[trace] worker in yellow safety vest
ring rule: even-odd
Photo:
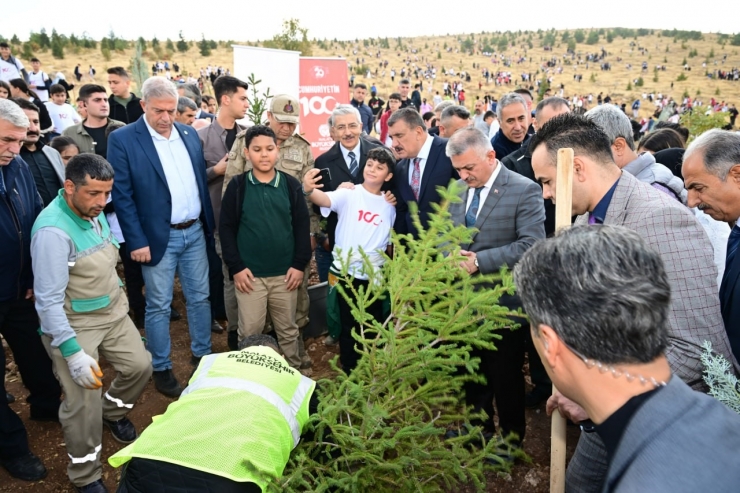
[[[260,334],[247,337],[241,341],[239,351],[207,355],[203,358],[178,401],[171,404],[163,415],[152,418],[153,422],[136,441],[108,459],[115,468],[125,464],[118,493],[153,493],[168,490],[182,492],[263,492],[270,479],[281,477],[292,450],[299,442],[302,430],[315,408],[316,399],[312,399],[316,383],[288,365],[277,349],[277,342],[270,336]]]

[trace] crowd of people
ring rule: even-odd
[[[0,274],[0,328],[29,391],[30,419],[60,421],[69,460],[68,477],[78,492],[104,492],[101,458],[103,426],[126,447],[107,459],[114,466],[125,466],[118,491],[157,491],[176,485],[179,491],[259,491],[280,476],[310,414],[316,410],[312,365],[301,334],[309,322],[309,264],[315,258],[319,278],[347,294],[337,298],[339,326],[324,342],[339,345],[341,368],[350,374],[362,356],[354,336],[360,329],[347,298],[374,285],[392,251],[391,232],[417,237],[440,202],[439,188],[458,180],[463,192],[449,210],[454,224],[474,229],[472,243],[460,245],[459,275],[490,274],[513,268],[518,294],[503,294],[500,305],[529,315],[510,319],[519,329],[502,332],[494,350],[476,350],[485,382],[468,382],[461,400],[487,416],[479,421],[485,441],[513,433],[520,448],[528,432],[524,408],[543,404],[580,425],[583,432],[567,471],[567,491],[734,491],[740,469],[732,452],[740,439],[740,418],[706,395],[701,354],[704,341],[740,371],[740,225],[740,134],[718,128],[695,137],[689,146],[687,130],[666,118],[644,128],[606,98],[569,100],[551,93],[536,104],[528,87],[477,100],[468,111],[460,83],[449,84],[433,106],[422,97],[423,80],[413,86],[404,69],[396,91],[381,99],[375,86],[353,84],[351,100],[332,109],[328,123],[335,145],[314,160],[309,142],[296,132],[302,108],[296,95],[280,94],[270,98],[265,125],[241,126],[249,106],[246,82],[209,66],[215,98],[207,99],[196,82],[176,81],[158,68],[135,95],[125,68],[107,68],[107,88],[92,82],[79,87],[75,109],[65,87],[25,75],[4,46],[3,63],[17,67],[0,102]],[[0,387],[0,464],[15,478],[32,481],[45,478],[46,468],[30,449],[24,424],[7,402]],[[185,298],[193,375],[185,389],[174,375],[169,322],[181,316],[171,307],[177,275]],[[575,150],[571,231],[555,235],[556,153],[561,147]],[[140,435],[127,416],[151,378],[157,391],[178,401]],[[230,352],[213,354],[211,337],[225,332]],[[117,375],[105,390],[99,357],[111,364]],[[385,319],[382,299],[363,309],[375,321]],[[523,369],[527,352],[534,391],[526,392]],[[218,418],[225,408],[236,422]],[[115,270],[120,257],[125,284]]]

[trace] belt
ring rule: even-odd
[[[182,230],[186,229],[190,227],[194,224],[196,223],[197,219],[193,219],[188,221],[176,224],[170,224],[170,228],[173,229],[178,230]]]

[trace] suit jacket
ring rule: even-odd
[[[331,175],[331,180],[329,184],[325,184],[321,190],[325,192],[334,191],[341,183],[348,182],[359,184],[364,181],[363,172],[367,159],[367,154],[369,150],[380,146],[364,137],[360,137],[360,155],[358,159],[359,169],[357,176],[353,178],[341,151],[339,142],[337,142],[327,151],[315,160],[315,168],[320,169],[329,168]],[[332,212],[328,217],[326,231],[329,238],[331,249],[334,245],[335,233],[338,219],[337,214]],[[391,189],[392,183],[385,185],[384,189]],[[317,207],[315,207],[316,212],[319,213]]]
[[[497,273],[505,266],[512,269],[524,253],[537,241],[545,238],[544,222],[545,216],[540,187],[535,183],[509,170],[498,162],[500,170],[484,203],[480,205],[479,211],[475,226],[478,230],[471,244],[461,245],[462,249],[476,253],[479,265],[479,271],[484,274]],[[465,191],[461,194],[462,202],[450,204],[449,211],[455,225],[464,225],[467,207],[468,188],[461,179],[458,184],[465,187]],[[502,305],[514,309],[520,307],[521,303],[517,296],[503,295],[500,301]]]
[[[521,149],[506,156],[501,162],[508,169],[528,178],[533,181],[537,182],[531,163],[531,154],[529,153],[528,146],[523,146]],[[543,199],[545,210],[545,232],[548,237],[554,234],[555,230],[555,206],[551,199]]]
[[[700,359],[703,341],[710,340],[715,352],[724,356],[738,368],[737,362],[732,355],[722,319],[717,291],[717,270],[714,263],[712,246],[704,230],[689,209],[673,198],[646,183],[641,182],[627,172],[623,172],[608,207],[604,223],[623,226],[635,231],[661,255],[671,287],[671,300],[669,342],[666,354],[674,374],[696,390],[705,391],[706,387],[702,377],[703,367]],[[576,218],[576,225],[588,224],[588,213]]]
[[[740,255],[736,255],[731,265],[726,265],[720,288],[720,302],[722,315],[732,351],[736,358],[740,360]]]
[[[118,218],[129,252],[149,246],[151,254],[150,266],[157,265],[163,256],[169,241],[171,210],[171,195],[164,171],[144,118],[138,120],[110,134],[108,145],[108,160],[114,168],[115,174],[112,197]],[[195,130],[191,127],[175,123],[173,130],[179,133],[188,151],[195,176],[201,203],[201,213],[200,218],[206,235],[210,237],[214,227],[214,218],[207,186],[206,169],[202,146]]]
[[[200,115],[197,119],[202,119],[207,120],[211,122],[213,122],[215,118],[215,115],[210,113],[203,110],[201,110]]]
[[[426,228],[430,215],[433,211],[432,204],[441,202],[437,187],[447,188],[452,180],[459,180],[459,175],[452,165],[450,158],[446,156],[445,151],[447,139],[434,136],[433,141],[421,180],[421,185],[418,203],[418,213],[422,227]],[[397,214],[394,226],[395,231],[400,234],[410,233],[415,237],[419,234],[413,224],[408,206],[409,202],[416,202],[409,180],[409,169],[411,160],[403,159],[397,163],[395,176],[397,204],[396,208]]]
[[[60,182],[60,188],[64,187],[65,175],[65,166],[63,162],[62,158],[59,152],[55,149],[47,145],[43,145],[43,143],[40,144],[42,145],[41,149],[44,154],[47,158],[51,164]]]
[[[740,417],[722,404],[711,397],[691,390],[684,382],[674,376],[667,385],[650,398],[637,410],[628,423],[609,465],[607,476],[601,492],[700,492],[725,493],[736,492],[740,483],[740,459],[737,454],[737,447],[740,442]]]

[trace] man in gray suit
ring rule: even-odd
[[[738,367],[731,352],[721,316],[712,247],[706,234],[691,212],[678,201],[621,170],[614,161],[609,139],[599,126],[585,117],[567,113],[551,119],[534,137],[530,145],[533,169],[537,178],[543,184],[543,197],[554,199],[556,186],[556,156],[558,148],[574,148],[573,215],[579,215],[576,224],[607,224],[624,226],[634,231],[661,255],[671,286],[671,302],[669,314],[669,337],[666,356],[674,374],[696,390],[705,391],[700,358],[703,341],[709,340],[717,353],[721,354]],[[567,472],[566,483],[569,492],[597,492],[606,471],[606,454],[603,444],[595,433],[583,433]],[[576,422],[584,421],[589,417],[583,409],[557,392],[548,400],[548,413],[558,408],[563,415]]]
[[[462,254],[468,259],[460,264],[470,275],[497,273],[503,267],[513,268],[524,252],[538,240],[545,238],[544,224],[545,214],[539,186],[534,182],[509,170],[498,161],[489,138],[475,127],[466,127],[455,132],[446,144],[446,153],[461,179],[458,183],[466,187],[461,196],[463,202],[451,204],[449,210],[454,223],[478,229],[471,244],[462,245]],[[524,344],[527,325],[524,319],[515,319],[522,327],[513,331],[501,331],[502,339],[496,342],[497,351],[480,351],[481,366],[488,383],[466,385],[466,400],[477,409],[483,409],[489,417],[483,425],[485,431],[493,433],[493,402],[495,398],[499,419],[499,428],[504,436],[514,431],[522,441],[525,433],[525,388],[522,370],[524,359]],[[517,296],[503,295],[500,304],[514,310],[522,306]]]
[[[736,492],[740,483],[740,460],[737,455],[737,445],[740,441],[740,417],[719,402],[692,389],[671,371],[672,364],[666,354],[670,344],[671,282],[663,257],[639,233],[621,226],[574,226],[546,242],[539,242],[524,255],[514,271],[515,284],[531,322],[534,345],[548,373],[559,390],[585,409],[591,419],[591,435],[599,436],[605,446],[608,468],[603,481],[593,485],[594,492]]]

